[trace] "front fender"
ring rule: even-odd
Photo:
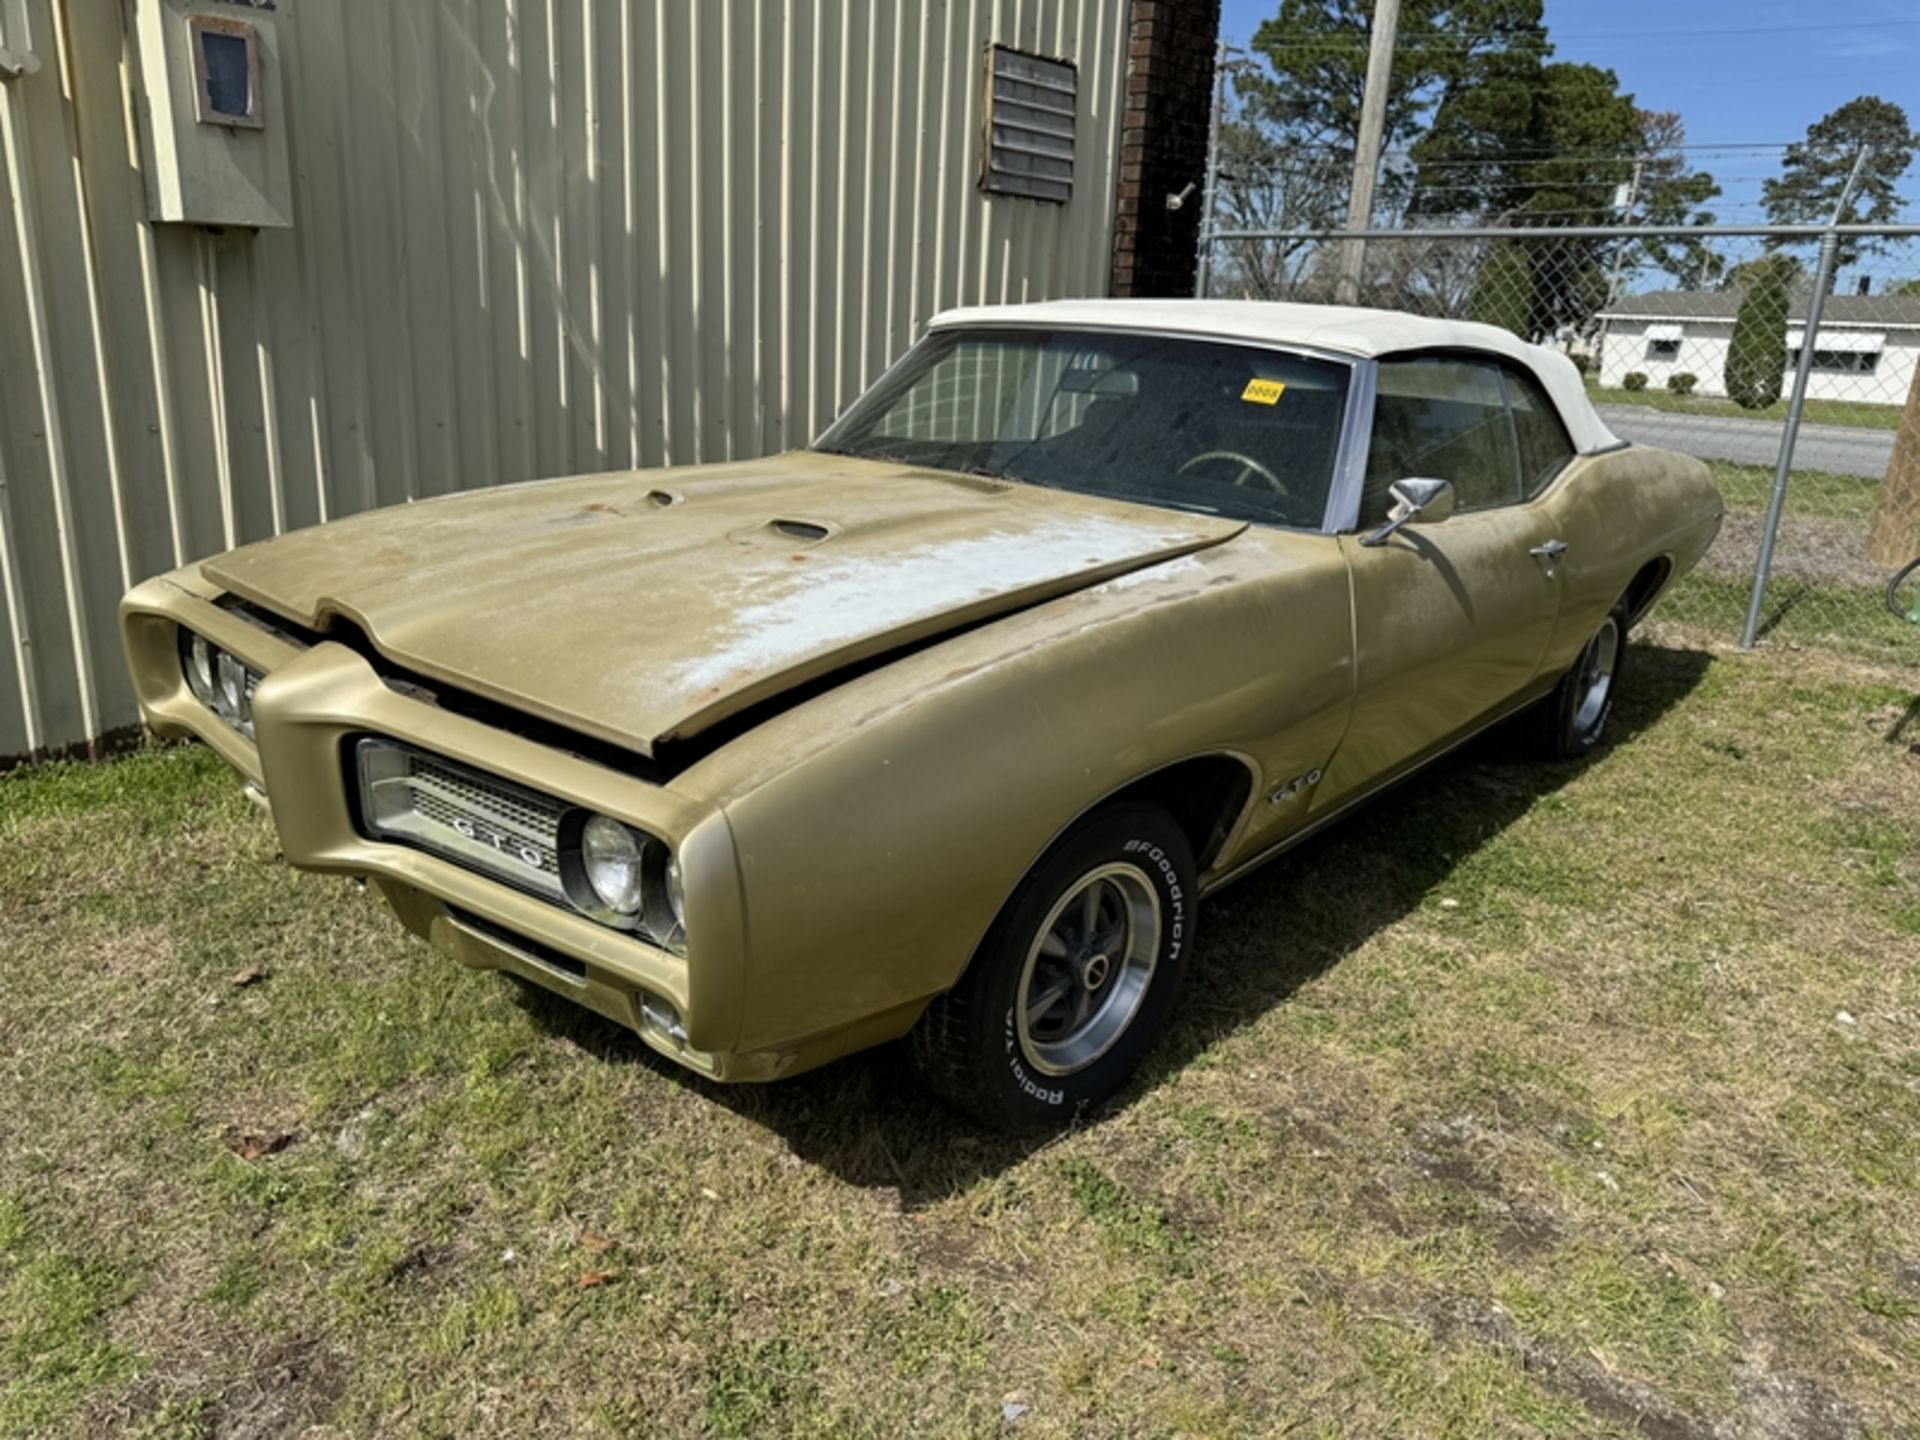
[[[1258,768],[1279,740],[1329,754],[1345,722],[1352,681],[1345,564],[1331,543],[1306,553],[1251,549],[1178,561],[1152,583],[1100,587],[930,649],[790,712],[741,740],[710,774],[682,776],[683,786],[743,782],[757,764],[767,777],[725,800],[741,866],[749,943],[741,1048],[773,1046],[928,998],[954,984],[1014,886],[1068,824],[1107,797],[1166,765],[1197,755],[1233,755]]]

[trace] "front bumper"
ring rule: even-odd
[[[216,593],[189,571],[142,584],[122,601],[122,631],[135,690],[150,726],[163,736],[203,739],[266,798],[286,860],[305,869],[368,877],[403,923],[467,966],[513,972],[630,1027],[657,1050],[705,1074],[723,1080],[768,1078],[802,1068],[804,1047],[739,1055],[733,1048],[741,1027],[745,929],[738,862],[724,812],[660,786],[454,713],[388,685],[364,656],[342,644],[295,644],[214,603]],[[361,835],[352,812],[346,766],[352,737],[383,735],[630,822],[670,843],[680,860],[688,898],[689,954],[684,957],[424,851]],[[252,704],[257,744],[230,727],[192,695],[180,670],[180,628],[201,634],[264,674]]]

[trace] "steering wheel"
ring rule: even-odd
[[[1222,449],[1207,451],[1192,457],[1181,465],[1177,473],[1183,475],[1196,470],[1207,463],[1223,460],[1237,463],[1241,467],[1231,483],[1244,487],[1253,476],[1265,482],[1266,486],[1282,496],[1291,496],[1289,488],[1274,471],[1259,461],[1240,452]]]

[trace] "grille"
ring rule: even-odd
[[[376,838],[400,840],[555,900],[565,900],[558,851],[559,826],[566,804],[449,761],[387,740],[363,739],[354,745],[364,827]]]

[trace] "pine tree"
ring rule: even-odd
[[[1724,373],[1726,393],[1745,409],[1762,410],[1774,404],[1781,396],[1787,360],[1786,334],[1790,296],[1788,281],[1789,265],[1758,265],[1737,313]]]
[[[1770,224],[1824,224],[1832,217],[1857,160],[1863,151],[1868,155],[1845,220],[1869,225],[1896,220],[1906,203],[1895,187],[1912,161],[1919,137],[1911,128],[1904,108],[1876,96],[1862,96],[1845,103],[1809,127],[1805,139],[1787,147],[1781,176],[1765,181],[1762,196]],[[1837,258],[1840,270],[1854,266],[1862,256],[1884,249],[1887,242],[1843,236]],[[1770,242],[1774,247],[1795,242]]]

